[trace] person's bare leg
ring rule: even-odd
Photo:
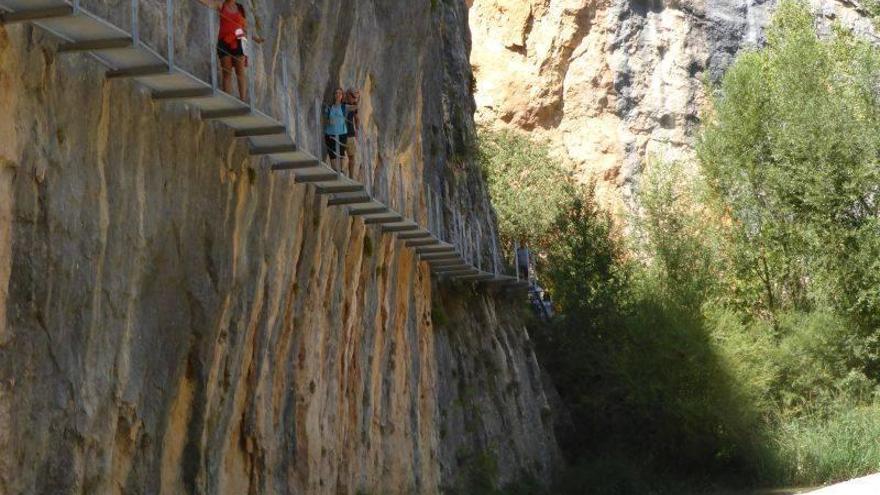
[[[347,141],[346,153],[348,165],[348,177],[354,179],[356,170],[355,154],[351,151],[352,149]]]
[[[335,136],[333,141],[335,149],[334,151],[335,157],[333,161],[333,166],[334,170],[341,173],[342,172],[341,165],[342,157],[341,144],[339,136]]]
[[[221,89],[227,93],[231,93],[232,77],[232,56],[225,56],[220,59],[221,65]]]
[[[245,57],[235,57],[234,59],[235,69],[240,96],[243,101],[249,101],[248,96],[248,83],[246,75],[245,61]]]

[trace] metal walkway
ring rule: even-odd
[[[174,0],[165,0],[165,50],[157,50],[141,39],[139,18],[140,0],[131,0],[130,25],[125,29],[86,9],[86,0],[0,0],[0,24],[31,23],[58,37],[60,53],[88,53],[107,68],[107,79],[132,79],[149,90],[154,100],[181,102],[198,110],[202,120],[220,122],[232,129],[236,137],[246,140],[250,156],[267,158],[272,171],[292,171],[296,183],[312,184],[319,195],[328,195],[327,206],[342,206],[350,216],[362,218],[365,224],[375,226],[415,251],[419,259],[428,263],[432,273],[444,279],[485,283],[503,287],[528,288],[528,281],[499,273],[497,255],[493,253],[493,271],[482,270],[479,253],[476,266],[463,254],[464,248],[445,241],[437,234],[443,227],[426,228],[375,198],[363,184],[336,171],[321,159],[299,147],[289,117],[290,101],[285,97],[285,117],[282,121],[256,108],[252,92],[249,103],[218,89],[217,56],[211,53],[209,81],[201,79],[175,61]],[[251,62],[248,75],[249,88],[253,88],[256,80]],[[217,11],[200,6],[214,17]],[[283,75],[286,84],[287,73],[285,64]]]

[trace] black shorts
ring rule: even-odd
[[[217,45],[217,53],[219,58],[221,59],[228,56],[240,57],[244,57],[243,48],[241,42],[237,43],[237,47],[235,48],[230,47],[229,45],[222,40],[218,40]]]
[[[345,135],[336,136],[330,135],[325,135],[325,142],[328,149],[328,154],[331,159],[342,158],[346,155],[346,148]]]

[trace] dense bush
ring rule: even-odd
[[[482,127],[479,131],[478,159],[487,182],[497,216],[500,237],[504,245],[510,245],[515,240],[538,249],[549,244],[548,236],[558,215],[577,194],[577,190],[559,162],[550,156],[548,149],[529,140],[528,136],[509,130],[495,130]]]

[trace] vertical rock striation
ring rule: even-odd
[[[227,129],[201,121],[184,107],[157,103],[133,83],[105,81],[102,68],[85,55],[57,56],[50,36],[30,26],[0,27],[0,101],[5,117],[0,123],[0,493],[328,493],[432,493],[465,487],[470,460],[491,454],[500,483],[528,474],[545,479],[559,459],[537,366],[513,298],[464,286],[437,286],[410,249],[335,209],[287,174],[270,174]],[[426,216],[422,182],[444,192],[447,204],[465,213],[474,258],[491,264],[487,241],[494,229],[481,179],[466,158],[474,134],[466,6],[460,1],[417,2],[378,0],[351,2],[245,2],[265,42],[253,59],[259,105],[276,109],[288,97],[298,111],[292,115],[303,145],[315,151],[320,142],[315,104],[340,84],[363,88],[364,142],[375,165],[374,182],[391,197],[403,196],[410,215]],[[209,32],[195,11],[177,21],[180,62],[203,72],[210,52]],[[161,44],[161,2],[144,0],[141,13],[144,38]],[[125,2],[82,1],[123,22]],[[286,96],[281,94],[280,59],[286,57],[295,83]]]
[[[639,174],[649,159],[676,160],[689,159],[705,98],[705,81],[717,81],[739,51],[760,45],[775,0],[473,0],[470,19],[474,42],[471,60],[478,83],[477,92],[478,120],[530,131],[550,143],[556,155],[568,164],[580,180],[597,180],[599,199],[613,210],[621,213],[634,204]],[[858,2],[846,0],[810,0],[823,31],[837,21],[860,35],[877,39],[872,22]]]

